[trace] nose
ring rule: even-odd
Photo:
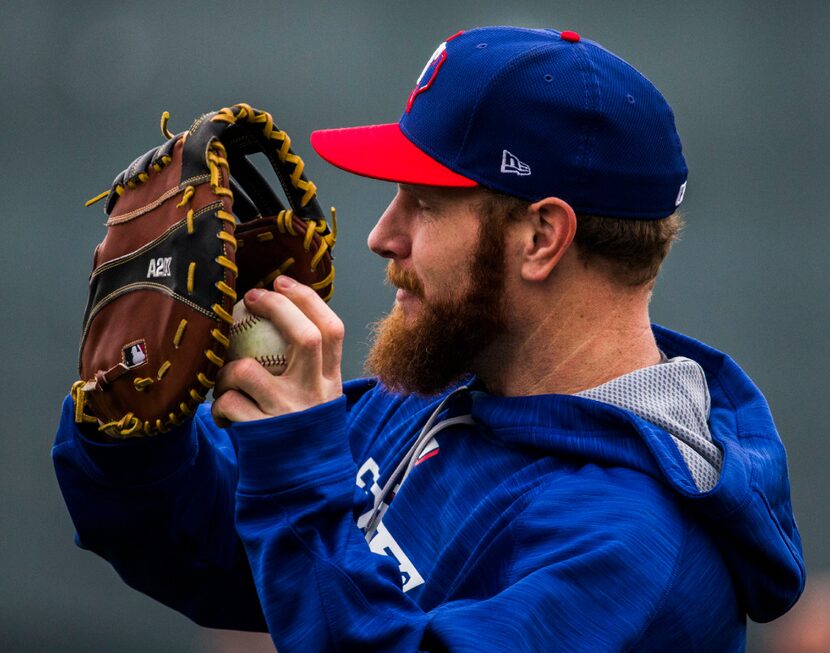
[[[410,252],[410,241],[406,229],[406,220],[404,203],[400,189],[370,233],[367,242],[370,250],[382,257],[396,260],[408,257]]]

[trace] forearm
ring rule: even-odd
[[[249,567],[233,523],[236,470],[234,453],[226,436],[206,426],[202,414],[171,434],[141,441],[107,444],[97,443],[85,437],[72,421],[72,402],[67,399],[53,452],[56,475],[77,532],[77,544],[106,558],[129,585],[186,614],[196,622],[207,626],[256,630],[265,628]]]
[[[428,616],[401,591],[399,570],[393,559],[371,552],[353,517],[354,466],[345,432],[345,398],[309,410],[280,418],[232,426],[239,445],[240,481],[237,493],[237,525],[249,556],[269,628],[280,652],[337,650],[418,651]]]

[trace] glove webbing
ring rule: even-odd
[[[282,164],[291,163],[295,168],[290,176],[290,181],[294,187],[305,192],[300,202],[301,207],[305,207],[316,195],[316,186],[313,182],[303,179],[304,163],[300,157],[290,151],[291,140],[287,133],[277,128],[270,113],[256,110],[246,103],[238,103],[229,108],[220,109],[211,119],[212,122],[224,122],[228,124],[235,124],[240,120],[245,120],[250,123],[262,125],[262,132],[266,139],[274,141],[280,144],[277,155]]]

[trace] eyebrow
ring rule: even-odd
[[[399,183],[398,185],[401,190],[414,196],[417,198],[439,200],[445,196],[440,191],[440,187],[433,187],[413,184]]]
[[[447,187],[422,185],[403,183],[398,183],[399,189],[404,192],[419,200],[424,200],[432,203],[439,204],[452,203],[463,198],[463,196],[456,196],[449,192],[454,187]],[[475,190],[471,189],[462,188],[458,190]],[[471,194],[470,199],[473,199]]]
[[[406,192],[413,194],[423,194],[423,189],[416,185],[404,183],[399,183],[398,185],[400,189]]]

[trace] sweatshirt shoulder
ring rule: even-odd
[[[517,511],[509,526],[515,552],[510,570],[511,582],[517,582],[546,565],[573,570],[582,575],[586,585],[594,585],[600,593],[627,591],[627,587],[638,586],[645,605],[655,605],[676,570],[690,525],[689,519],[670,492],[655,479],[635,470],[592,464],[563,465],[551,463],[538,470],[537,480],[521,497]]]
[[[677,640],[677,633],[683,633],[685,640],[700,647],[687,650],[724,650],[708,647],[726,641],[741,642],[744,632],[735,591],[724,560],[705,524],[667,487],[648,475],[629,469],[585,464],[575,473],[549,475],[528,494],[526,506],[512,526],[517,546],[513,569],[514,582],[539,571],[539,555],[568,578],[576,578],[581,589],[570,598],[574,601],[610,601],[617,604],[615,610],[628,615],[631,642],[639,642],[632,650],[665,650],[661,647]]]
[[[690,523],[690,517],[671,490],[656,479],[639,471],[621,467],[611,467],[595,464],[584,464],[567,470],[553,469],[539,478],[539,482],[527,493],[524,508],[518,521],[520,528],[555,528],[564,532],[580,531],[613,540],[617,545],[633,549],[646,548],[654,552],[655,539],[663,542],[662,550],[667,557],[672,557],[681,546],[684,534]]]

